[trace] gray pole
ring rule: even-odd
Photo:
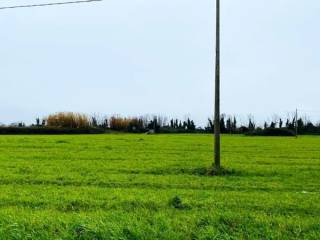
[[[216,0],[216,50],[215,71],[215,102],[214,123],[214,166],[217,171],[219,171],[221,166],[220,161],[220,0]]]
[[[296,137],[298,137],[298,109],[296,109],[295,118],[295,123]]]

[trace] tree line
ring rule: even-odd
[[[194,120],[187,118],[183,120],[175,118],[170,118],[162,116],[123,117],[118,115],[107,117],[89,116],[84,114],[68,112],[62,112],[58,113],[52,114],[42,119],[36,118],[35,123],[28,126],[22,122],[12,124],[8,126],[1,125],[2,128],[44,128],[87,129],[91,128],[105,130],[124,132],[141,133],[145,132],[156,133],[213,133],[214,129],[214,124],[213,120],[209,118],[205,127],[199,126],[196,125]],[[220,129],[222,134],[231,134],[276,135],[293,135],[297,132],[299,134],[320,134],[320,124],[315,124],[308,120],[304,120],[301,118],[291,117],[293,118],[280,118],[264,122],[263,126],[259,126],[254,120],[253,116],[249,116],[246,124],[240,123],[236,116],[228,116],[222,113],[220,120]]]

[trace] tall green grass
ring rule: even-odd
[[[212,164],[213,139],[211,135],[179,135],[107,134],[109,135],[49,136],[0,136],[0,239],[174,239],[320,239],[320,137],[260,137],[222,136],[222,162],[224,167],[229,170],[227,175],[214,177],[203,174],[205,169]]]

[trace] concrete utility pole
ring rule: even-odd
[[[214,164],[215,170],[219,171],[221,167],[220,158],[220,0],[216,0],[216,50],[215,71],[215,102],[214,123]]]
[[[296,137],[298,137],[298,109],[296,109],[295,116],[295,125]]]

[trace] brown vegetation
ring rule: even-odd
[[[139,118],[126,118],[112,116],[109,121],[110,129],[115,130],[123,131],[127,130],[131,130],[135,131],[138,130],[142,130],[145,128],[143,119]]]
[[[91,121],[90,121],[88,116],[84,114],[69,112],[61,112],[53,114],[52,114],[47,117],[46,122],[47,126],[52,127],[71,128],[87,128],[91,126]]]

